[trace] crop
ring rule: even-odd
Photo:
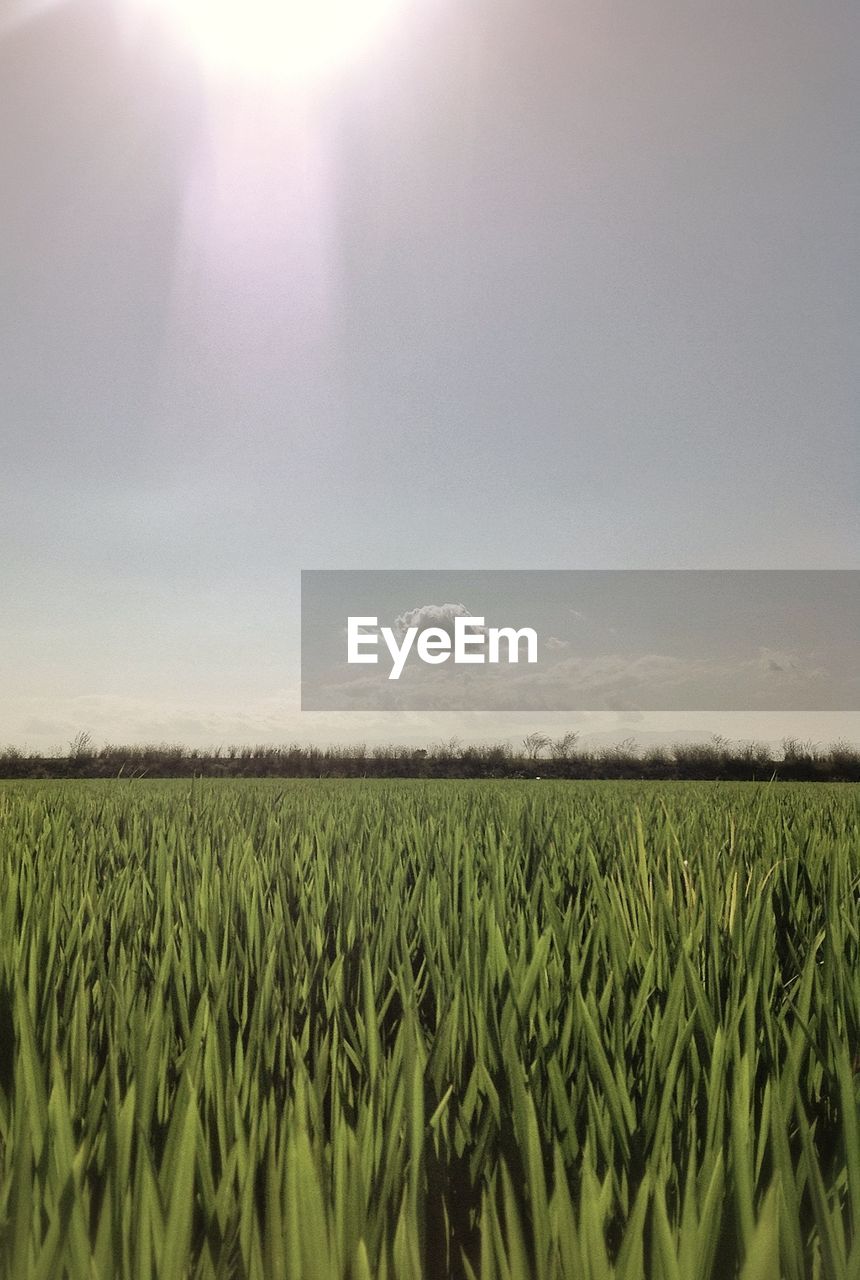
[[[860,1271],[860,800],[854,786],[806,785],[505,782],[112,782],[0,785],[0,1275],[6,1280],[181,1280],[423,1280],[732,1280],[856,1280]]]

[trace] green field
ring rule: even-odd
[[[5,1280],[178,1280],[183,1277],[289,1280],[469,1279],[858,1280],[860,1264],[860,799],[853,785],[497,782],[113,782],[0,784],[0,1275]]]

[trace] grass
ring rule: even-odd
[[[471,782],[117,782],[0,785],[0,1276],[20,1279],[184,1278],[570,1280],[855,1280],[860,1273],[860,801],[856,787],[813,785]]]

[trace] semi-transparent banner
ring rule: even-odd
[[[302,710],[750,710],[811,711],[860,709],[858,654],[860,643],[860,570],[591,570],[477,571],[377,570],[369,571],[305,571],[302,575]]]

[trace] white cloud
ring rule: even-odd
[[[393,626],[396,635],[402,639],[409,627],[416,627],[420,630],[431,627],[440,628],[453,637],[454,631],[454,618],[459,617],[473,617],[471,611],[462,603],[446,603],[444,604],[425,604],[404,612],[395,619]],[[485,629],[475,626],[472,630],[476,634]]]

